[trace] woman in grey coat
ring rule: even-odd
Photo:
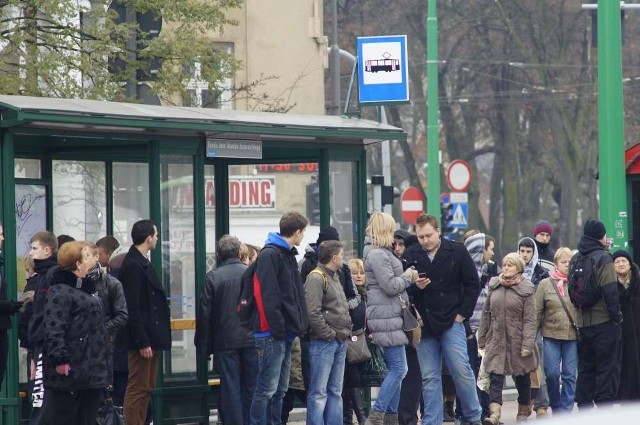
[[[403,272],[402,262],[395,256],[391,248],[394,239],[395,221],[389,214],[377,212],[371,215],[366,231],[371,243],[366,245],[364,251],[364,268],[368,287],[367,326],[375,343],[383,348],[387,371],[375,403],[365,425],[398,424],[397,412],[402,381],[407,372],[407,364],[404,346],[409,342],[402,328],[401,299],[407,302],[406,288],[417,280],[418,272],[412,268]]]
[[[498,425],[500,421],[503,388],[506,375],[512,375],[518,392],[518,407],[517,422],[525,421],[530,414],[531,384],[529,373],[537,368],[539,359],[535,341],[536,333],[535,288],[529,279],[522,276],[525,266],[518,253],[510,253],[505,256],[502,263],[502,273],[497,277],[492,278],[489,283],[489,292],[482,316],[478,333],[478,343],[480,348],[485,350],[483,361],[485,369],[490,375],[490,416],[482,421],[486,425]]]

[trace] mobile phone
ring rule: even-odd
[[[425,273],[420,273],[418,274],[419,278],[423,279],[426,278],[427,278],[427,274]]]

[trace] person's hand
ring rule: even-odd
[[[23,301],[11,301],[10,304],[9,310],[9,314],[14,314],[18,312],[22,307],[24,303]]]
[[[521,351],[521,357],[527,357],[531,355],[532,353],[532,351],[528,349],[524,348]]]
[[[56,366],[56,372],[59,374],[63,375],[68,376],[71,369],[70,364],[64,364]]]
[[[411,267],[404,271],[403,275],[408,276],[411,282],[411,283],[415,283],[417,281],[418,277],[418,272],[414,269],[416,268]]]
[[[462,315],[458,314],[457,313],[455,320],[456,322],[460,323],[464,322],[465,318]]]
[[[146,347],[139,350],[140,355],[144,358],[150,358],[153,356],[153,352],[150,346],[148,347]]]
[[[427,277],[420,277],[415,281],[416,285],[419,289],[423,289],[431,283],[431,279]]]

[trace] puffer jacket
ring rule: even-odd
[[[111,383],[112,375],[103,309],[99,298],[94,294],[95,286],[79,279],[71,272],[58,269],[53,273],[50,287],[44,301],[44,318],[43,322],[44,332],[44,388],[65,391],[75,391],[94,388],[102,388]],[[69,376],[56,373],[56,366],[70,364]]]
[[[122,284],[114,277],[99,269],[98,274],[94,280],[97,293],[102,303],[105,316],[105,326],[111,342],[113,341],[117,332],[126,326],[128,319],[128,313]]]
[[[320,263],[317,268],[324,276],[310,272],[307,276],[304,287],[305,297],[312,339],[318,339],[330,341],[336,339],[342,342],[351,336],[351,328],[352,324],[348,308],[347,300],[336,272],[329,269]],[[325,287],[325,277],[326,279],[326,290]]]
[[[489,283],[489,293],[478,331],[478,344],[480,348],[485,348],[485,355],[483,359],[485,370],[489,373],[520,376],[529,373],[537,368],[539,360],[539,354],[535,343],[536,333],[534,286],[526,277],[517,285],[507,288],[501,285],[500,277],[494,277]],[[525,357],[521,356],[521,349],[527,349],[532,353]]]
[[[577,339],[575,330],[561,303],[558,293],[554,287],[558,283],[550,277],[541,281],[535,293],[536,305],[536,317],[537,329],[541,329],[542,337],[568,341],[572,341]],[[572,316],[574,323],[576,315],[575,309],[569,297],[567,285],[565,284],[563,299],[568,311]]]
[[[406,345],[408,340],[402,328],[403,323],[399,295],[408,300],[406,289],[412,284],[409,276],[403,275],[403,267],[401,262],[390,249],[377,247],[372,245],[366,245],[364,249],[364,267],[367,285],[367,327],[375,343],[380,346],[387,347]]]

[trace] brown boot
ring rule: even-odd
[[[546,407],[540,407],[536,409],[536,418],[539,419],[544,419],[549,417],[548,410],[548,408]]]
[[[490,416],[486,417],[483,421],[483,425],[499,425],[500,421],[501,413],[501,405],[498,403],[490,403],[489,406]]]
[[[384,425],[384,422],[385,412],[383,412],[375,410],[371,410],[371,411],[365,423],[365,425]]]
[[[519,404],[518,409],[517,417],[516,418],[516,422],[522,422],[527,421],[527,419],[531,414],[532,410],[530,405],[525,405]]]

